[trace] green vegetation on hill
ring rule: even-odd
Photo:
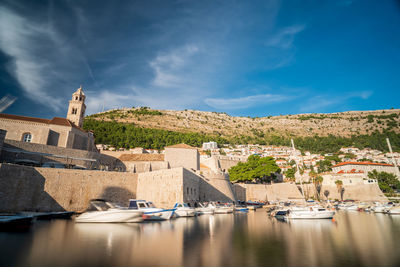
[[[181,143],[185,143],[192,146],[201,147],[202,143],[205,142],[214,141],[220,144],[223,144],[229,142],[225,139],[220,137],[198,134],[200,133],[183,133],[164,130],[141,128],[134,125],[135,124],[120,123],[113,121],[101,121],[90,119],[85,119],[83,128],[94,132],[95,138],[97,144],[106,144],[114,146],[118,148],[128,148],[141,147],[151,149],[162,149],[166,146]]]
[[[252,144],[269,145],[290,146],[290,138],[272,134],[268,135],[256,130],[252,130],[255,136],[248,136],[242,135],[230,137],[223,137],[215,135],[207,135],[199,133],[186,133],[155,129],[138,127],[131,123],[120,123],[113,121],[104,121],[96,120],[86,117],[84,124],[84,129],[93,131],[96,138],[96,143],[108,144],[113,146],[126,148],[139,147],[161,149],[166,146],[179,143],[185,143],[194,146],[200,147],[203,142],[214,141],[220,144]],[[330,135],[323,137],[318,136],[310,137],[293,137],[296,147],[302,151],[309,151],[313,153],[333,153],[338,152],[340,148],[345,147],[353,146],[360,149],[369,148],[380,150],[385,152],[388,150],[385,138],[389,136],[394,151],[400,151],[400,135],[392,131],[386,131],[384,132],[375,132],[370,135],[361,135],[349,137],[343,137]]]

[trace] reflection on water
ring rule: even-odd
[[[391,216],[383,214],[353,213],[339,212],[335,217],[335,221],[327,220],[297,220],[286,223],[268,217],[263,210],[246,214],[229,215],[206,215],[195,218],[181,218],[169,221],[135,224],[77,224],[72,221],[57,220],[48,222],[37,222],[29,233],[0,233],[0,266],[169,266],[400,266],[400,222],[400,216]]]

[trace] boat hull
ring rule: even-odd
[[[134,223],[143,221],[143,212],[139,211],[131,210],[110,210],[106,211],[94,211],[82,213],[82,214],[75,218],[75,221],[79,223]]]
[[[286,215],[285,218],[288,219],[332,219],[335,214],[335,212],[333,211],[321,211],[317,212],[313,211],[306,212],[298,211],[292,211]]]

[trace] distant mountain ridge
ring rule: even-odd
[[[325,114],[320,113],[258,117],[254,118],[246,117],[236,117],[230,116],[225,113],[211,112],[191,110],[176,111],[172,110],[155,110],[145,107],[140,108],[124,109],[119,109],[111,110],[87,116],[86,119],[90,119],[128,123],[133,123],[138,127],[173,131],[178,132],[192,132],[229,138],[236,136],[243,136],[262,137],[268,135],[277,135],[285,137],[309,137],[317,135],[322,137],[330,135],[343,137],[347,137],[361,135],[367,135],[377,132],[384,132],[389,131],[400,134],[400,109],[396,109],[369,111],[353,111]]]

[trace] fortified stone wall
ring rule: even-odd
[[[209,171],[210,172],[204,172],[204,178],[201,179],[200,184],[200,201],[212,201],[231,202],[236,201],[236,197],[228,177],[225,173],[217,173]]]
[[[92,152],[78,149],[74,149],[31,143],[5,139],[4,143],[4,148],[3,152],[0,156],[0,160],[3,162],[11,162],[17,159],[28,159],[37,161],[41,163],[50,161],[55,162],[60,162],[66,164],[71,164],[83,166],[87,168],[101,168],[101,166],[107,166],[108,170],[113,170],[117,167],[124,172],[125,166],[120,160],[113,157],[96,152]],[[44,156],[36,153],[42,153],[51,154],[55,156]],[[84,160],[85,159],[91,159],[96,162]],[[22,152],[35,152],[33,153],[24,153]]]
[[[2,150],[4,143],[5,138],[7,131],[0,129],[0,158],[1,156]]]
[[[199,199],[199,178],[196,174],[181,167],[170,169],[144,173],[140,173],[138,177],[137,194],[137,198],[152,201],[153,201],[157,207],[172,208],[175,203]]]
[[[110,172],[82,170],[39,168],[9,164],[0,164],[0,212],[37,211],[84,211],[88,206],[90,199],[101,198],[127,206],[129,199],[136,198],[137,174],[132,173]]]
[[[200,158],[199,153],[196,149],[180,148],[166,147],[165,150],[165,156],[164,160],[170,163],[171,168],[179,167],[183,167],[188,169],[199,170],[200,168]]]
[[[243,162],[241,160],[235,159],[224,158],[220,158],[218,159],[219,163],[220,169],[226,172],[232,167],[237,165],[239,162]]]
[[[283,183],[279,183],[270,185],[258,184],[246,184],[238,183],[234,185],[235,192],[239,200],[244,201],[300,201],[303,199],[300,192],[295,184]]]
[[[358,185],[346,185],[342,187],[344,188],[343,195],[343,200],[350,199],[361,201],[370,201],[387,202],[388,200],[386,196],[382,192],[377,184],[362,184]],[[328,199],[335,200],[341,200],[341,195],[340,191],[337,186],[328,186],[322,185],[320,191],[320,195],[321,199],[326,199],[324,191],[329,191]],[[303,185],[305,193],[306,198],[316,197],[316,187],[312,184]]]

